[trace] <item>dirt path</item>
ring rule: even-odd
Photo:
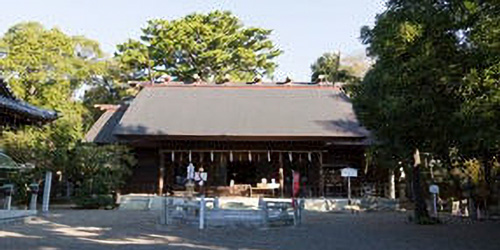
[[[0,249],[106,249],[110,248],[129,249],[158,249],[162,248],[175,249],[303,249],[311,250],[318,249],[483,249],[500,249],[500,223],[485,222],[469,224],[461,222],[435,226],[419,226],[407,223],[405,214],[395,213],[327,214],[308,214],[306,223],[299,227],[288,227],[261,229],[235,228],[198,230],[194,228],[166,228],[156,224],[158,212],[132,211],[77,210],[61,210],[52,212],[49,216],[37,218],[24,225],[5,225],[0,228]]]

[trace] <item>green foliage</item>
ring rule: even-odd
[[[74,99],[75,91],[84,86],[100,86],[102,81],[110,74],[111,63],[103,59],[103,54],[97,42],[81,36],[70,37],[56,28],[46,29],[39,23],[29,22],[15,25],[8,30],[0,40],[8,50],[8,56],[4,59],[0,59],[0,69],[17,97],[32,104],[57,111],[61,115],[59,119],[48,127],[43,129],[31,128],[24,128],[17,132],[7,133],[4,137],[16,137],[8,140],[13,141],[18,140],[27,141],[31,138],[42,138],[56,140],[48,142],[39,142],[43,144],[49,143],[46,148],[58,149],[63,144],[68,144],[62,150],[66,149],[82,138],[84,131],[84,124],[82,117],[88,118],[87,110],[79,101]],[[14,154],[23,156],[25,155],[15,151]],[[49,152],[54,156],[61,153]],[[24,162],[24,157],[16,158]],[[90,123],[90,119],[85,119]],[[23,144],[17,143],[18,146]]]
[[[311,67],[312,72],[311,81],[314,82],[318,82],[320,76],[324,76],[324,81],[333,83],[338,82],[356,82],[360,80],[355,74],[354,70],[341,64],[340,53],[325,53],[320,57],[319,57],[315,63]]]
[[[78,141],[82,139],[84,133],[82,116],[86,111],[82,104],[73,99],[74,92],[85,84],[90,85],[95,84],[106,71],[106,62],[102,60],[102,53],[97,42],[81,37],[72,37],[68,36],[57,29],[46,29],[38,23],[29,22],[15,25],[8,30],[0,40],[8,50],[8,56],[0,61],[0,68],[16,96],[32,104],[57,111],[61,117],[54,122],[42,128],[36,127],[25,127],[12,131],[5,131],[2,135],[2,145],[6,152],[20,162],[30,162],[44,168],[56,171],[63,170],[69,160],[67,152],[73,148]]]
[[[27,198],[23,188],[33,182],[41,182],[44,171],[49,170],[54,172],[61,171],[64,179],[78,186],[79,195],[83,197],[92,194],[109,194],[120,187],[128,174],[133,163],[133,156],[126,148],[119,146],[108,146],[102,147],[80,143],[86,130],[84,120],[92,115],[85,108],[92,105],[92,100],[86,99],[84,103],[74,99],[74,92],[83,86],[97,86],[88,98],[101,97],[97,100],[117,99],[118,94],[107,91],[108,96],[99,96],[102,87],[116,88],[112,81],[117,69],[112,62],[104,60],[98,43],[80,36],[72,37],[66,35],[57,29],[46,29],[38,23],[21,23],[10,28],[0,41],[9,51],[8,56],[0,61],[0,69],[17,96],[35,105],[58,111],[60,117],[55,121],[42,127],[30,126],[2,131],[2,149],[19,163],[33,163],[36,169],[11,176],[11,181],[16,182],[19,190],[19,199]]]
[[[78,208],[87,209],[95,209],[104,208],[109,209],[114,208],[116,204],[115,203],[114,197],[111,195],[92,195],[88,196],[84,196],[76,197],[74,200]]]
[[[413,1],[390,1],[387,10],[378,17],[374,28],[362,28],[362,40],[369,45],[368,50],[370,55],[376,58],[375,66],[366,74],[363,82],[356,91],[354,102],[360,119],[373,132],[377,139],[393,157],[401,160],[409,157],[416,148],[426,152],[432,152],[440,156],[446,156],[458,133],[457,129],[460,122],[453,114],[460,107],[460,100],[458,95],[459,85],[464,73],[461,64],[466,55],[459,45],[460,41],[454,31],[461,28],[454,22],[455,12],[431,1],[422,1],[418,4]]]
[[[81,205],[90,206],[93,204],[100,204],[102,196],[111,195],[120,189],[125,183],[126,178],[131,174],[131,169],[136,163],[134,154],[125,146],[112,145],[102,146],[91,144],[81,144],[79,143],[67,151],[65,157],[71,159],[66,162],[67,166],[61,171],[64,178],[75,185],[77,202],[81,202]],[[38,166],[37,168],[20,172],[15,172],[9,175],[8,181],[16,186],[16,191],[14,200],[19,203],[27,204],[29,197],[28,186],[32,183],[42,183],[46,168]]]
[[[158,19],[148,21],[147,26],[142,31],[141,41],[131,40],[117,46],[118,50],[116,56],[125,71],[129,73],[128,77],[153,80],[159,75],[168,74],[182,81],[194,81],[196,76],[205,81],[222,81],[228,73],[233,80],[247,81],[251,80],[257,75],[264,75],[271,76],[276,66],[273,59],[283,53],[268,39],[272,31],[253,27],[244,27],[240,20],[229,12],[214,11],[207,14],[192,14],[179,19],[170,21]]]
[[[77,186],[77,192],[74,200],[77,206],[81,208],[91,209],[106,208],[113,208],[116,204],[113,196],[125,183],[126,178],[131,174],[131,169],[135,164],[135,157],[127,147],[115,145],[99,146],[91,144],[81,144],[76,147],[72,154],[73,165],[69,173],[70,178]]]
[[[91,144],[79,144],[72,153],[72,166],[67,173],[70,179],[79,186],[79,195],[84,196],[92,194],[110,194],[118,189],[124,184],[126,179],[131,174],[131,169],[135,164],[135,158],[128,148],[123,146],[113,145],[99,146]]]
[[[440,184],[445,194],[460,197],[471,195],[476,204],[486,204],[491,194],[493,180],[498,176],[494,159],[500,152],[500,124],[497,119],[500,115],[500,47],[497,42],[500,37],[500,2],[492,1],[457,0],[445,1],[423,0],[393,0],[388,2],[386,11],[379,15],[373,28],[364,27],[361,31],[362,40],[368,47],[368,53],[377,61],[361,83],[353,88],[354,103],[357,114],[363,124],[371,130],[377,141],[376,154],[378,162],[402,162],[406,165],[413,162],[411,155],[417,148],[422,152],[431,152],[434,158],[443,160],[444,164],[438,169]],[[416,213],[417,217],[426,218],[425,214]],[[397,167],[394,163],[388,167]]]
[[[500,3],[496,1],[456,0],[446,1],[421,0],[392,0],[387,2],[387,9],[379,15],[373,28],[363,27],[361,31],[361,38],[368,47],[368,53],[376,60],[375,64],[365,77],[362,83],[353,89],[354,103],[357,114],[364,125],[370,129],[378,142],[377,149],[378,155],[393,161],[412,162],[411,155],[417,148],[422,152],[431,152],[435,158],[444,160],[446,167],[452,167],[452,148],[460,153],[460,164],[453,163],[455,176],[462,174],[458,182],[469,179],[477,183],[474,187],[478,193],[482,189],[491,190],[494,166],[492,160],[500,153],[500,124],[497,119],[500,115],[500,47],[498,42],[500,37]]]
[[[84,131],[88,131],[95,122],[101,116],[103,112],[99,109],[94,106],[100,104],[121,104],[128,98],[135,96],[139,91],[138,87],[133,88],[124,83],[120,83],[118,78],[112,76],[108,79],[103,79],[103,81],[97,85],[86,91],[83,100],[83,105],[86,109],[86,111],[83,115],[84,125],[83,123]]]
[[[101,60],[102,53],[96,42],[80,36],[76,37],[68,36],[57,29],[45,29],[40,23],[29,22],[15,25],[9,29],[0,40],[8,50],[8,56],[0,61],[0,67],[15,94],[22,99],[36,105],[64,112],[68,100],[76,89],[85,84],[91,84],[97,80],[97,76],[102,75],[105,71],[106,62]]]

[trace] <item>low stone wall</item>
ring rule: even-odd
[[[208,227],[215,226],[243,226],[258,227],[266,225],[266,213],[261,210],[248,210],[226,209],[216,209],[207,211],[206,218],[206,223]]]
[[[126,195],[120,197],[119,203],[120,203],[119,209],[124,210],[162,210],[162,197],[145,195]],[[334,211],[343,211],[351,209],[354,206],[349,206],[347,198],[313,198],[311,199],[304,199],[305,211],[325,212]],[[360,198],[352,199],[353,205],[358,209],[364,211],[394,211],[399,209],[398,201],[379,197],[368,197],[364,198]],[[220,207],[226,209],[230,209],[236,207],[240,208],[245,207],[249,209],[256,208],[258,207],[259,198],[251,197],[219,197]],[[266,198],[266,200],[273,201],[290,201],[290,198],[286,199],[276,198]],[[174,200],[174,202],[180,202],[184,198],[178,197],[168,197]]]
[[[259,199],[259,203],[258,207],[246,207],[243,203],[233,204],[227,203],[225,207],[220,206],[219,198],[180,198],[162,197],[163,207],[160,218],[160,224],[167,225],[196,225],[201,229],[208,227],[216,227],[221,226],[228,227],[262,227],[284,225],[297,225],[301,223],[302,217],[303,200],[297,202],[294,207],[291,200],[277,200]]]

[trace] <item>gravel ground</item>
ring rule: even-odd
[[[143,249],[272,249],[415,249],[500,249],[500,222],[474,222],[458,220],[446,220],[448,224],[429,226],[421,226],[407,223],[407,215],[403,213],[379,212],[354,214],[338,213],[311,213],[306,215],[306,222],[298,227],[279,227],[263,229],[240,228],[210,229],[202,231],[186,226],[168,228],[155,224],[159,216],[157,212],[136,211],[76,210],[57,210],[46,216],[35,218],[26,224],[8,225],[0,226],[0,249]]]

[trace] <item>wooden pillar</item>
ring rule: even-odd
[[[323,164],[323,154],[321,151],[319,154],[319,192],[320,196],[324,197],[324,181]]]
[[[388,194],[388,198],[391,199],[396,199],[396,194],[395,177],[394,170],[389,170],[389,181]]]
[[[220,158],[220,163],[218,164],[219,168],[219,174],[220,178],[221,179],[217,180],[217,185],[221,185],[223,186],[228,185],[227,176],[227,159],[226,159],[224,154],[221,153],[219,156]]]
[[[285,186],[284,185],[284,177],[283,160],[282,154],[283,153],[279,152],[279,174],[280,192],[281,198],[285,197],[284,196],[284,190]]]
[[[165,172],[165,160],[164,153],[160,150],[159,155],[160,153],[160,162],[158,178],[158,195],[161,196],[163,195],[164,180]]]

